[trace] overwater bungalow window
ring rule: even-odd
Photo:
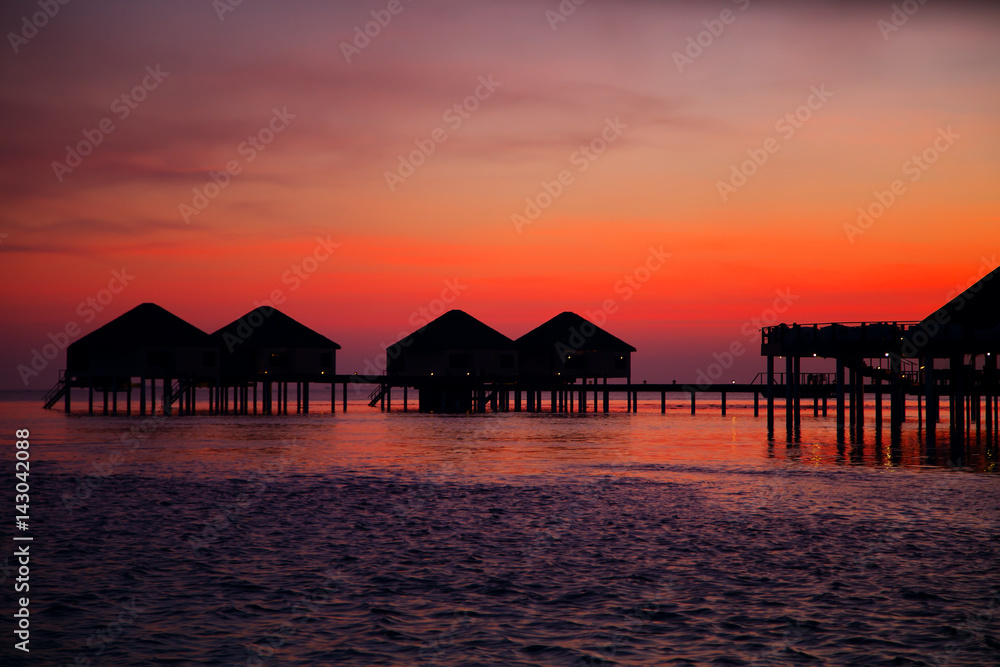
[[[618,356],[615,360],[614,365],[615,369],[622,370],[627,369],[627,360],[625,356]]]
[[[288,352],[275,352],[270,354],[269,359],[269,367],[285,367],[289,364]]]
[[[500,365],[501,369],[514,369],[514,355],[510,354],[502,354],[500,358]]]
[[[331,368],[333,364],[333,354],[329,352],[324,352],[320,354],[320,366],[323,368]]]
[[[565,365],[567,369],[583,370],[587,368],[587,360],[585,355],[581,353],[574,353],[567,356]]]

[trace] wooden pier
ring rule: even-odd
[[[964,381],[952,382],[950,370],[938,370],[929,384],[924,373],[910,376],[911,371],[899,371],[895,380],[886,376],[886,369],[870,368],[855,363],[845,364],[835,373],[801,373],[773,372],[774,362],[769,360],[770,373],[761,373],[750,383],[710,384],[645,383],[484,381],[458,379],[429,383],[426,377],[342,375],[331,376],[327,386],[312,382],[249,382],[226,386],[181,380],[171,381],[89,378],[85,385],[62,378],[58,397],[67,413],[71,410],[69,386],[87,391],[87,413],[107,415],[270,415],[309,414],[316,390],[328,393],[331,412],[347,412],[349,395],[357,395],[356,387],[364,387],[368,405],[386,412],[421,410],[419,395],[443,391],[464,398],[449,412],[610,413],[612,400],[624,400],[627,413],[638,413],[640,401],[659,403],[659,411],[666,414],[669,401],[685,400],[694,416],[701,404],[711,401],[724,417],[731,408],[729,400],[734,394],[753,396],[752,415],[757,418],[765,410],[769,436],[774,434],[776,413],[783,412],[788,433],[799,430],[803,410],[824,418],[834,409],[840,438],[849,425],[852,435],[864,430],[866,417],[865,398],[874,396],[875,406],[872,421],[875,429],[883,428],[883,403],[890,403],[890,426],[897,430],[905,420],[915,418],[919,427],[934,432],[942,400],[948,405],[953,434],[958,437],[982,424],[989,433],[1000,429],[1000,392],[997,387],[996,355],[990,354],[982,368],[965,367]],[[907,398],[916,404],[916,415],[907,416]],[[795,368],[798,360],[786,356],[785,364]],[[199,406],[198,396],[208,396]]]
[[[101,414],[196,414],[199,393],[208,393],[208,414],[282,414],[310,412],[310,387],[328,385],[331,410],[337,411],[339,385],[341,411],[347,411],[349,386],[374,386],[366,398],[369,406],[392,412],[394,396],[408,412],[415,389],[417,411],[458,414],[484,412],[609,413],[612,397],[624,397],[627,412],[638,412],[640,398],[658,400],[662,414],[667,412],[667,397],[687,399],[694,415],[701,397],[716,395],[724,416],[730,394],[751,394],[755,417],[765,402],[768,433],[773,435],[777,408],[781,406],[789,434],[800,427],[803,401],[811,401],[814,416],[826,415],[832,404],[840,438],[848,425],[854,434],[866,427],[866,396],[875,396],[874,425],[883,427],[883,403],[888,400],[890,428],[897,432],[907,420],[908,405],[915,399],[918,425],[933,434],[940,420],[942,401],[948,401],[951,432],[960,439],[974,424],[995,432],[1000,428],[1000,375],[997,362],[1000,345],[1000,267],[923,320],[773,325],[761,329],[761,351],[767,369],[745,384],[638,384],[631,381],[633,347],[571,311],[562,313],[514,341],[463,311],[451,310],[386,349],[383,375],[336,374],[336,343],[274,309],[259,307],[210,335],[154,304],[142,304],[68,346],[67,369],[43,401],[48,409],[61,400],[69,413],[72,389],[87,389],[88,414],[94,414],[95,391],[102,401]],[[802,372],[802,359],[825,359],[833,372]]]
[[[865,396],[872,393],[876,396],[875,427],[882,428],[882,398],[888,394],[890,405],[890,427],[898,430],[907,419],[907,397],[917,397],[917,420],[930,432],[934,431],[940,418],[940,401],[948,400],[951,431],[960,439],[972,423],[978,425],[984,418],[988,431],[998,424],[998,380],[997,363],[998,341],[985,337],[970,336],[966,330],[958,337],[939,337],[936,341],[925,333],[925,322],[840,323],[772,326],[762,330],[762,354],[768,359],[764,380],[768,388],[768,428],[774,430],[774,399],[784,393],[786,427],[791,429],[799,427],[801,398],[812,392],[831,394],[836,404],[836,421],[839,429],[862,430],[865,423]],[[810,374],[800,372],[802,358],[834,359],[836,369],[833,374]],[[784,361],[785,373],[775,373],[775,360]],[[937,368],[942,356],[948,363],[948,369]]]

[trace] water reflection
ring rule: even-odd
[[[108,458],[110,448],[140,432],[141,443],[114,463],[116,470],[137,472],[149,469],[165,474],[242,468],[287,448],[295,448],[294,464],[300,472],[445,466],[455,474],[474,476],[537,474],[573,474],[582,468],[617,470],[630,465],[714,462],[730,465],[764,465],[769,461],[785,461],[808,465],[855,465],[881,467],[935,467],[997,472],[997,429],[969,428],[959,437],[949,430],[946,414],[935,430],[927,431],[922,420],[912,419],[895,428],[874,429],[872,412],[867,412],[870,424],[838,426],[833,410],[827,418],[806,409],[798,423],[793,420],[779,441],[769,429],[765,411],[754,418],[751,400],[729,400],[727,417],[709,402],[692,417],[686,404],[668,405],[667,414],[660,414],[659,405],[642,404],[634,415],[613,404],[611,414],[589,413],[583,415],[514,413],[444,416],[397,412],[384,414],[360,404],[351,404],[347,413],[329,414],[321,404],[313,414],[278,416],[216,416],[133,418],[72,415],[40,410],[33,402],[0,402],[0,417],[12,424],[27,413],[53,446],[47,453],[50,461],[81,469]]]

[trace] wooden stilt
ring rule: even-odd
[[[767,423],[769,434],[773,434],[774,428],[774,402],[775,398],[774,375],[774,355],[768,355],[767,360]]]
[[[857,403],[855,416],[856,418],[855,425],[858,432],[863,431],[864,421],[864,404],[865,400],[864,379],[864,375],[860,370],[864,362],[858,359],[857,365],[858,369],[854,373],[856,385],[856,389]]]
[[[841,357],[837,357],[836,362],[836,417],[838,427],[843,428],[845,424],[845,366]]]
[[[790,356],[785,356],[785,416],[787,429],[791,430],[794,424],[795,404],[795,385],[794,380],[795,372],[794,359]]]
[[[800,357],[796,356],[793,359],[793,381],[794,423],[796,427],[800,424],[801,381],[800,362]]]
[[[873,378],[872,382],[875,393],[875,428],[879,431],[882,427],[883,413],[883,403],[881,382],[881,378]],[[892,395],[889,396],[892,400]]]
[[[952,411],[953,415],[952,421],[956,438],[960,441],[964,439],[966,418],[965,414],[966,410],[964,359],[964,355],[952,355],[951,360],[952,390],[954,406]]]

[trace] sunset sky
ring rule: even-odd
[[[77,0],[40,14],[47,2],[11,0],[0,9],[3,136],[0,154],[0,263],[5,321],[0,333],[0,388],[25,389],[17,368],[72,322],[85,334],[142,302],[153,301],[211,332],[279,292],[282,311],[343,345],[337,370],[354,373],[405,332],[442,298],[514,338],[563,310],[606,314],[605,328],[636,346],[634,379],[687,382],[736,341],[749,348],[722,380],[749,381],[763,365],[750,331],[777,303],[782,321],[918,320],[997,263],[1000,197],[1000,13],[985,3],[886,3],[605,1],[344,2],[247,0],[128,2]],[[65,363],[62,352],[27,388],[48,389]],[[108,296],[109,281],[118,293],[97,311],[86,302]]]

